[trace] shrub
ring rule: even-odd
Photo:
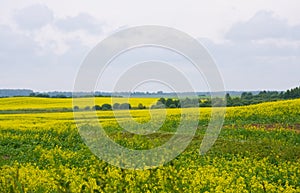
[[[115,105],[114,103],[112,108],[115,110],[120,108],[120,104],[119,103],[115,103]]]
[[[95,107],[94,105],[92,109],[95,110],[101,110],[102,109],[101,106],[97,105],[95,105]]]
[[[112,108],[113,107],[109,104],[103,104],[102,106],[102,110],[111,110]]]
[[[119,109],[131,109],[131,105],[128,103],[122,103],[119,107]]]
[[[171,104],[170,106],[169,104],[169,108],[176,108],[176,105],[175,104]]]
[[[138,109],[145,109],[146,108],[143,104],[139,103],[138,105]]]
[[[90,110],[90,106],[87,106],[83,109],[86,110]]]

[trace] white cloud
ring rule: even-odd
[[[103,32],[103,27],[104,23],[99,21],[94,17],[86,13],[81,13],[73,17],[67,17],[62,19],[58,19],[55,23],[56,26],[60,29],[67,32],[72,32],[80,30],[86,31],[92,33],[99,34]]]
[[[300,82],[298,73],[300,72],[300,41],[291,32],[298,34],[299,26],[290,26],[285,19],[275,17],[273,12],[260,11],[248,20],[243,22],[239,22],[233,25],[225,35],[227,40],[221,43],[216,43],[208,39],[199,39],[211,52],[220,68],[226,84],[230,88],[245,90],[245,88],[252,89],[285,89],[293,86],[297,86]]]
[[[31,59],[32,59],[32,55],[34,55],[35,51],[39,49],[39,47],[33,39],[28,36],[21,33],[17,33],[12,30],[9,26],[2,25],[1,27],[0,25],[0,51],[1,66],[10,65],[12,65],[11,62],[17,63],[22,61],[24,63],[30,63]]]
[[[37,90],[71,90],[77,70],[82,60],[86,54],[89,48],[83,45],[81,41],[71,40],[67,40],[64,42],[68,48],[63,54],[57,54],[54,49],[58,46],[56,41],[47,41],[47,45],[41,45],[41,42],[36,41],[34,36],[14,31],[8,26],[1,25],[0,28],[0,69],[1,67],[0,75],[1,79],[0,84],[0,88],[31,88]]]
[[[14,18],[17,23],[21,28],[31,30],[40,28],[44,26],[53,21],[53,12],[47,6],[40,4],[35,4],[17,11],[14,16]]]
[[[255,40],[275,38],[276,39],[280,38],[285,39],[296,39],[300,37],[300,25],[292,26],[288,25],[288,20],[280,18],[275,16],[273,12],[263,10],[258,12],[251,18],[247,21],[235,23],[225,35],[225,38],[235,41],[240,41]]]

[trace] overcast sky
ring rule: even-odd
[[[300,1],[296,0],[283,1],[275,0],[257,0],[241,1],[235,0],[191,1],[159,0],[143,1],[138,0],[114,1],[59,1],[53,0],[45,1],[41,0],[37,1],[33,0],[15,1],[2,0],[0,8],[0,88],[28,88],[36,91],[65,90],[71,91],[81,63],[90,50],[104,38],[115,32],[128,27],[142,25],[160,25],[172,27],[184,32],[199,40],[208,50],[215,60],[224,81],[226,90],[284,90],[300,85]],[[105,90],[109,90],[109,86],[104,86]]]

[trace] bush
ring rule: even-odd
[[[94,105],[92,109],[95,110],[101,110],[102,109],[101,106],[97,105],[95,105],[95,107]]]
[[[86,110],[90,110],[90,106],[87,106],[83,109]]]
[[[167,107],[163,104],[155,104],[157,105],[153,105],[152,104],[151,109],[162,109]]]
[[[131,105],[128,103],[122,103],[119,107],[119,109],[131,109]]]
[[[109,104],[103,104],[102,106],[102,110],[111,110],[112,108],[113,107]]]
[[[119,103],[117,103],[113,104],[113,107],[112,107],[114,110],[119,109],[120,105]]]
[[[145,109],[146,107],[142,104],[140,102],[137,108],[140,109]]]
[[[176,105],[175,104],[171,104],[170,103],[169,108],[176,108]]]

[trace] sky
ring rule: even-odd
[[[170,0],[160,1],[156,0],[148,1],[131,0],[123,1],[80,1],[34,0],[14,1],[2,0],[0,8],[0,88],[27,88],[36,91],[72,91],[77,74],[83,61],[90,51],[102,40],[114,33],[134,26],[149,25],[158,25],[171,27],[186,33],[196,39],[205,46],[215,61],[223,80],[226,90],[286,90],[300,85],[300,1],[294,0],[285,1],[281,0],[251,0],[246,1],[230,0],[224,1],[220,0],[204,1],[190,0],[184,1]],[[110,91],[111,87],[110,83],[114,78],[108,72],[105,83],[100,87],[105,91]],[[124,56],[120,63],[129,63],[129,58],[140,57],[141,51],[133,51],[129,57]],[[147,59],[152,54],[160,55],[161,59],[168,53],[153,50],[144,51]],[[185,70],[191,80],[197,85],[197,76],[187,66]],[[159,89],[159,84],[150,89]],[[148,89],[145,85],[140,88]]]

